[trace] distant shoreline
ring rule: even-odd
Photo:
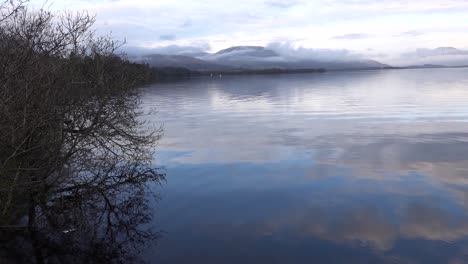
[[[468,68],[468,65],[464,66],[453,66],[431,65],[423,65],[419,66],[415,66],[395,67],[391,66],[385,67],[375,67],[347,69],[282,69],[278,68],[264,69],[243,69],[228,71],[195,71],[180,67],[152,67],[154,76],[153,81],[173,80],[184,79],[201,76],[208,77],[212,76],[213,77],[251,75],[270,75],[293,74],[315,73],[336,72],[370,71],[381,70],[398,70],[421,69],[438,69],[461,68]]]
[[[197,75],[208,76],[231,75],[255,75],[259,74],[263,75],[276,74],[283,74],[306,73],[323,73],[327,71],[328,70],[322,69],[286,69],[273,68],[269,69],[247,69],[228,71],[192,71]]]
[[[381,70],[394,70],[417,69],[437,69],[460,68],[468,68],[468,65],[464,66],[450,66],[436,65],[426,66],[423,65],[419,66],[413,66],[395,67],[391,66],[385,67],[375,67],[347,69],[278,69],[274,68],[270,69],[252,70],[248,70],[226,71],[190,71],[196,76],[208,76],[231,75],[266,75],[285,74],[308,73],[314,73],[337,72],[364,71]]]
[[[468,65],[460,66],[446,66],[442,65],[426,66],[423,65],[419,66],[410,66],[396,67],[392,66],[384,67],[373,67],[365,68],[345,69],[328,69],[325,71],[330,72],[340,72],[357,71],[378,70],[397,70],[418,69],[439,69],[460,68],[468,68]]]

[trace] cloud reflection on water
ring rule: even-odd
[[[468,78],[464,69],[449,70],[381,71],[278,76],[229,77],[222,79],[201,79],[183,83],[162,85],[148,89],[145,102],[161,111],[154,119],[163,118],[166,136],[160,147],[160,162],[168,167],[168,187],[163,204],[161,225],[168,227],[169,239],[161,244],[161,260],[176,260],[175,252],[187,250],[185,257],[200,261],[226,256],[227,252],[241,248],[238,261],[266,262],[272,256],[290,263],[312,260],[336,263],[460,263],[467,259],[468,239],[468,110],[466,103]],[[198,253],[190,251],[192,239],[197,239]],[[332,257],[325,252],[330,251],[342,257]],[[270,255],[262,255],[267,248]]]

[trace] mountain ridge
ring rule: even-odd
[[[202,53],[198,56],[182,55],[175,55],[153,54],[144,56],[132,60],[142,62],[154,67],[179,67],[201,72],[212,71],[233,71],[246,70],[253,71],[273,69],[286,71],[291,70],[295,71],[299,70],[314,69],[337,70],[356,69],[383,68],[391,66],[372,60],[362,59],[348,60],[350,59],[337,60],[320,60],[300,57],[294,58],[284,56],[273,50],[260,46],[234,46],[229,48],[221,50],[215,53]]]
[[[467,57],[468,51],[449,47],[440,47],[433,49],[417,49],[415,52],[406,54],[407,58],[423,58],[415,63],[404,66],[393,66],[374,60],[355,57],[351,57],[344,55],[343,58],[325,59],[318,59],[311,56],[300,56],[297,54],[282,54],[275,50],[260,46],[234,46],[214,53],[200,52],[191,52],[174,54],[170,55],[166,54],[153,54],[131,58],[132,61],[137,62],[144,63],[157,68],[171,67],[178,68],[185,68],[191,71],[204,73],[233,72],[237,73],[242,72],[256,73],[254,72],[302,72],[300,71],[313,72],[319,70],[326,70],[330,71],[341,70],[397,69],[415,69],[420,68],[424,69],[433,68],[465,67],[461,65],[468,65],[468,60],[464,61]],[[460,58],[460,62],[456,64],[448,64],[440,57],[446,57],[451,59],[455,57]]]

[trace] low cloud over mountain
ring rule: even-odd
[[[371,48],[365,53],[359,53],[344,49],[318,49],[298,47],[289,42],[274,42],[265,46],[236,46],[224,49],[214,53],[207,52],[211,49],[209,44],[201,44],[184,46],[174,45],[149,49],[130,47],[124,50],[132,60],[144,62],[156,67],[182,67],[197,71],[236,70],[248,69],[252,70],[277,68],[278,69],[315,69],[322,68],[328,70],[355,69],[384,68],[393,66],[398,67],[419,67],[462,66],[468,65],[468,51],[451,47],[441,47],[433,49],[419,49],[392,57],[379,53],[377,56]]]
[[[144,53],[135,54],[133,59],[137,61],[141,61],[157,67],[184,67],[193,70],[207,71],[218,70],[253,69],[269,69],[273,68],[286,69],[316,69],[320,68],[332,70],[333,69],[348,69],[379,68],[386,67],[387,65],[371,60],[366,59],[361,55],[345,50],[312,49],[302,48],[295,48],[289,44],[279,43],[271,43],[267,47],[257,46],[236,46],[221,50],[215,53],[209,53],[205,52],[201,49],[177,46],[172,46],[150,50],[156,54],[140,55]]]
[[[210,49],[210,45],[206,43],[201,43],[203,44],[182,46],[183,45],[171,45],[160,47],[150,48],[146,48],[131,46],[123,46],[120,51],[125,53],[132,57],[138,57],[142,56],[158,54],[165,55],[185,55],[192,56],[196,57],[202,54],[209,54],[205,52]]]

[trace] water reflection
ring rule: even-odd
[[[95,168],[100,175],[93,175],[92,181],[78,180],[73,184],[60,182],[50,183],[48,190],[28,189],[22,191],[23,199],[16,201],[14,218],[9,224],[0,226],[0,263],[135,263],[143,261],[138,254],[144,245],[149,244],[154,246],[160,233],[146,225],[153,219],[154,214],[150,211],[149,202],[156,198],[154,178],[159,179],[163,174],[156,174],[152,176],[133,163],[134,167],[121,166],[114,164]],[[37,200],[27,199],[34,196]]]
[[[468,263],[468,112],[468,77],[466,69],[422,70],[331,73],[308,75],[230,77],[222,79],[203,79],[151,87],[146,92],[145,102],[148,107],[156,107],[159,111],[155,118],[164,122],[165,136],[160,146],[159,161],[167,166],[168,180],[159,209],[161,225],[167,233],[161,241],[159,251],[143,254],[146,259],[163,263],[185,262],[200,263]]]

